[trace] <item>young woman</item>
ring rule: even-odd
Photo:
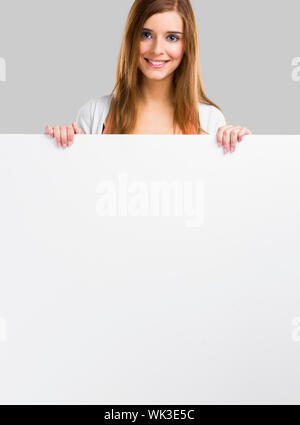
[[[207,97],[204,91],[201,77],[196,24],[190,0],[135,0],[128,16],[124,35],[119,55],[116,73],[115,86],[111,94],[97,99],[92,99],[82,106],[71,126],[46,126],[45,133],[56,139],[58,147],[72,146],[74,134],[215,134],[219,146],[223,146],[225,153],[234,151],[237,143],[241,141],[243,136],[251,133],[249,129],[239,126],[228,125],[220,108]]]

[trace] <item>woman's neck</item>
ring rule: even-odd
[[[141,91],[142,95],[141,100],[140,98],[140,103],[144,105],[168,105],[173,104],[174,91],[173,86],[172,79],[170,78],[163,80],[151,80],[144,78]]]

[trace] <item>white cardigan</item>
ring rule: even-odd
[[[82,129],[84,134],[102,134],[103,125],[107,116],[108,115],[112,98],[112,95],[101,96],[99,99],[92,99],[85,103],[80,109],[75,120],[77,125]],[[203,104],[199,102],[199,116],[201,127],[211,135],[216,135],[218,128],[227,124],[224,116],[220,110],[211,105]]]

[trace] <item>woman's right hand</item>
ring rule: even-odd
[[[61,147],[66,148],[67,146],[71,146],[73,144],[73,140],[74,134],[81,134],[83,133],[80,127],[79,128],[75,122],[74,123],[73,121],[72,126],[58,126],[50,127],[48,124],[45,128],[45,132],[43,133],[48,135],[52,138],[56,138],[57,147]]]

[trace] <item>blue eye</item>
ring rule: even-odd
[[[177,40],[174,41],[178,41],[180,39],[176,36],[174,35],[170,35],[167,37],[173,37]],[[144,35],[150,34],[151,35],[149,32],[142,32],[142,36],[144,39]],[[146,39],[148,38],[147,36]]]
[[[145,34],[151,34],[148,32],[143,32],[142,34],[142,38]]]
[[[176,42],[178,39],[178,37],[174,35],[170,35],[169,37],[173,37],[176,38]]]

